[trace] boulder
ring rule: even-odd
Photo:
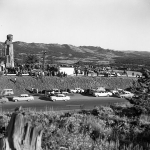
[[[29,120],[29,118],[30,116],[26,114],[21,110],[20,109],[16,109],[16,110],[12,115],[9,123],[7,127],[5,136],[4,137],[0,139],[0,150],[42,150],[41,145],[41,140],[43,131],[42,129],[42,125],[34,126],[32,124]]]

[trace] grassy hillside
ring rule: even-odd
[[[47,76],[42,79],[38,79],[38,80],[34,77],[26,76],[20,77],[16,77],[17,79],[16,83],[13,82],[15,77],[13,76],[3,76],[1,77],[0,78],[0,89],[9,88],[13,89],[15,93],[15,94],[26,93],[27,93],[26,89],[37,88],[41,91],[42,90],[56,88],[63,89],[70,88],[74,88],[79,87],[85,89],[90,88],[94,88],[98,87],[103,86],[107,88],[126,88],[132,85],[133,79],[128,78],[122,79],[124,78],[115,78],[97,77],[67,77],[63,78],[55,77],[47,77]]]
[[[43,54],[42,50],[46,52],[46,56],[45,61],[48,63],[67,63],[71,64],[75,63],[81,59],[83,63],[92,62],[94,63],[94,65],[101,61],[105,60],[106,61],[110,61],[110,63],[114,63],[121,65],[125,64],[136,65],[144,65],[149,66],[150,62],[150,52],[141,51],[118,51],[109,49],[105,49],[100,47],[88,46],[75,46],[66,44],[60,45],[62,44],[54,44],[34,43],[29,43],[18,41],[17,42],[13,42],[15,58],[21,63],[26,60],[25,59],[28,54],[36,54],[41,60],[43,56]],[[0,49],[3,49],[3,42],[0,42]]]

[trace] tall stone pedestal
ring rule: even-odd
[[[6,68],[13,68],[14,66],[14,53],[12,39],[13,39],[13,35],[7,35],[7,40],[5,42],[5,50],[6,64]]]

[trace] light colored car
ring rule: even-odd
[[[70,89],[70,92],[73,93],[77,93],[77,90],[75,89]]]
[[[118,88],[110,91],[115,95],[117,93],[123,92],[125,90],[121,89]]]
[[[76,88],[74,89],[78,92],[76,93],[83,93],[84,91],[85,90],[80,88]]]
[[[14,94],[13,89],[2,89],[4,90],[0,91],[0,94],[4,96],[14,95],[12,94]]]
[[[73,93],[83,93],[84,91],[84,90],[80,88],[76,88],[74,89],[70,89],[70,92]]]
[[[0,97],[0,103],[5,103],[9,101],[7,97]]]
[[[135,95],[134,94],[128,91],[123,91],[120,93],[116,93],[116,96],[120,98],[131,98]]]
[[[60,100],[65,101],[70,100],[70,96],[66,96],[65,94],[57,94],[54,96],[50,96],[50,100],[55,101],[59,101]]]
[[[34,100],[34,97],[27,94],[22,94],[19,96],[14,96],[12,100],[15,102],[20,101],[29,101]]]
[[[99,92],[101,91],[97,92],[93,92],[93,96],[98,97],[107,97],[112,96],[112,93],[111,92],[103,91]]]
[[[61,91],[61,94],[68,94],[68,92],[66,91]]]
[[[46,90],[45,92],[45,96],[53,95],[56,94],[60,94],[61,93],[59,89],[53,89],[51,90]]]
[[[50,93],[55,94],[60,94],[61,93],[59,89],[52,89],[52,92]]]

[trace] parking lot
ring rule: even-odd
[[[17,107],[21,106],[24,108],[28,109],[33,109],[38,111],[43,110],[51,110],[55,111],[64,110],[84,109],[92,109],[96,106],[103,105],[109,105],[115,103],[121,103],[128,102],[124,99],[113,97],[98,97],[88,96],[84,96],[80,94],[73,94],[75,95],[70,97],[72,98],[68,101],[58,101],[54,102],[49,100],[48,98],[44,97],[44,95],[34,96],[34,100],[29,102],[25,101],[14,102],[10,101],[6,103],[2,104],[1,102],[0,106],[0,110],[3,111],[12,111]]]

